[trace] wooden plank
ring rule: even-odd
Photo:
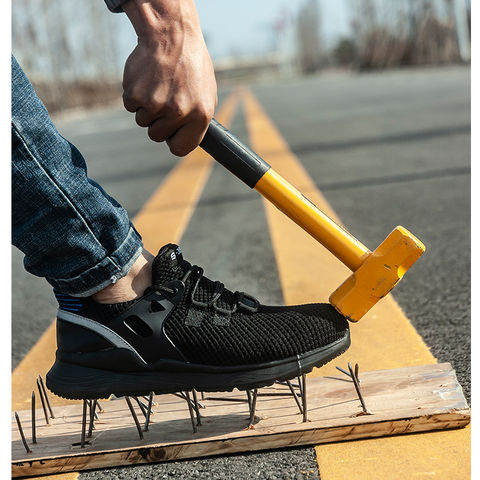
[[[254,428],[247,429],[249,414],[247,401],[231,401],[246,399],[245,393],[237,391],[219,394],[206,394],[201,425],[193,434],[186,401],[172,395],[157,396],[149,431],[144,433],[144,439],[140,441],[124,398],[101,403],[104,408],[86,447],[75,446],[80,440],[82,408],[78,405],[69,405],[55,408],[56,417],[46,426],[41,409],[37,411],[37,445],[29,443],[33,453],[26,454],[13,415],[12,418],[12,476],[17,477],[123,465],[146,463],[311,444],[317,444],[408,433],[464,427],[470,422],[470,411],[450,363],[438,364],[360,373],[361,389],[370,415],[361,415],[361,407],[352,382],[343,374],[308,379],[307,389],[309,422],[304,423],[292,396],[287,395],[288,388],[279,384],[259,390]],[[30,412],[26,410],[19,413],[27,440],[31,439]],[[144,420],[140,410],[136,407],[139,420]],[[265,396],[272,393],[285,395]]]

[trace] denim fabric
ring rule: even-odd
[[[89,296],[126,275],[142,250],[141,238],[131,223],[125,210],[95,182],[88,178],[85,160],[76,148],[59,134],[52,122],[46,109],[36,94],[21,68],[12,55],[12,243],[25,254],[24,265],[27,271],[37,276],[44,277],[57,290],[75,296]]]

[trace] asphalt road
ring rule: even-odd
[[[398,224],[405,225],[427,244],[427,252],[395,290],[394,296],[438,360],[452,362],[468,399],[470,394],[470,68],[449,67],[439,69],[407,70],[357,75],[332,74],[253,85],[254,93],[348,229],[372,249]],[[267,304],[282,302],[281,291],[260,198],[216,164],[202,197],[183,237],[182,248],[186,258],[204,267],[208,277],[221,280],[233,289],[247,290]],[[148,141],[143,130],[133,127],[131,116],[119,108],[58,122],[59,130],[83,152],[89,166],[89,175],[125,206],[131,216],[135,215],[177,161],[165,148]],[[319,478],[312,447],[290,450],[81,473],[80,478],[203,478],[274,479]],[[13,366],[17,365],[54,318],[56,307],[50,288],[45,282],[23,272],[21,253],[13,248],[13,343]],[[230,129],[246,141],[243,113],[238,111]]]

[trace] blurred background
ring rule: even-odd
[[[237,84],[249,87],[298,159],[348,229],[371,249],[378,245],[396,225],[405,225],[427,245],[427,252],[395,290],[393,295],[436,358],[453,364],[468,400],[470,396],[470,50],[471,0],[196,0],[204,35],[215,66],[221,106]],[[89,177],[97,181],[135,217],[179,163],[166,146],[149,141],[145,129],[139,128],[121,103],[123,63],[136,45],[136,36],[126,16],[109,12],[102,0],[16,0],[12,2],[13,52],[51,113],[60,132],[77,146],[87,160]],[[269,230],[260,198],[219,165],[215,165],[180,242],[187,258],[203,267],[208,277],[221,280],[232,290],[246,290],[268,305],[284,302]],[[16,367],[55,318],[57,304],[48,283],[25,272],[22,265],[23,253],[12,248],[12,367]],[[267,479],[282,478],[318,478],[313,448],[195,461],[199,478]],[[137,478],[190,478],[191,461],[142,467]],[[238,107],[229,128],[246,143],[250,139],[246,127],[248,115]],[[128,478],[119,470],[81,474],[79,480]],[[162,208],[155,229],[162,229]],[[179,208],[174,203],[161,207],[165,210]],[[398,359],[407,364],[411,359]]]
[[[232,2],[221,0],[196,0],[197,6],[206,42],[215,65],[219,85],[257,80],[307,75],[320,71],[336,70],[365,71],[411,66],[429,66],[470,62],[470,0],[272,0]],[[101,0],[82,0],[80,8],[78,0],[16,0],[12,4],[13,51],[51,113],[68,108],[94,105],[119,99],[124,62],[136,43],[136,36],[125,14],[111,14]]]

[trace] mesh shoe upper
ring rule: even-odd
[[[242,365],[267,362],[289,357],[308,352],[329,344],[344,337],[348,329],[348,321],[329,304],[316,304],[292,306],[265,306],[256,304],[252,309],[251,299],[245,307],[238,292],[234,293],[209,279],[189,263],[184,260],[177,246],[172,244],[164,246],[154,260],[152,277],[154,285],[181,278],[189,271],[193,271],[185,281],[186,292],[181,301],[164,324],[165,333],[189,361],[195,363],[217,365]],[[196,313],[197,322],[190,322],[192,310]],[[207,307],[197,306],[199,304],[211,304]],[[213,305],[212,299],[218,297]]]

